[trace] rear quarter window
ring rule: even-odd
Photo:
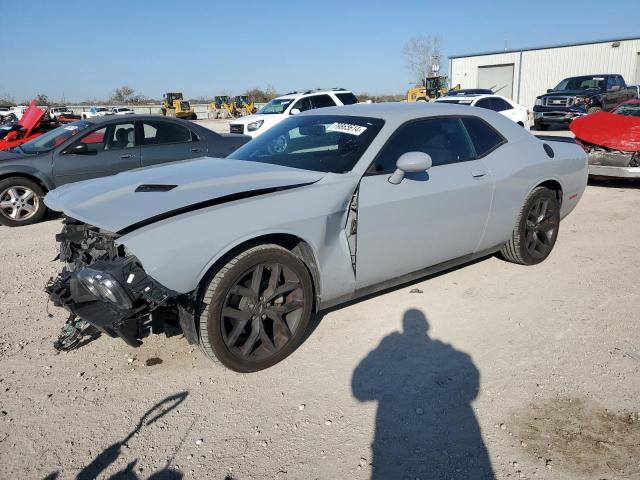
[[[481,157],[489,153],[504,143],[506,143],[506,139],[496,130],[483,120],[477,117],[466,117],[462,119],[465,127],[472,141],[476,151],[476,156]]]
[[[343,105],[349,105],[358,103],[358,99],[357,98],[354,94],[350,92],[345,92],[347,93],[337,93],[335,94],[336,96],[340,101]]]

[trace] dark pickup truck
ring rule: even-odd
[[[537,97],[533,110],[534,114],[534,128],[538,130],[546,130],[551,124],[566,126],[576,117],[599,111],[609,111],[619,104],[630,99],[636,98],[637,93],[633,88],[628,88],[622,76],[617,74],[602,74],[571,77],[564,79],[554,88],[548,90],[546,94]]]

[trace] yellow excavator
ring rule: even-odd
[[[446,94],[450,90],[459,90],[460,86],[459,84],[449,89],[448,86],[448,76],[430,76],[432,77],[427,77],[421,86],[416,86],[408,90],[407,95],[407,102],[427,102],[438,98]]]
[[[183,94],[180,92],[170,92],[164,94],[161,109],[163,115],[185,119],[195,120],[197,117],[193,109],[188,102],[183,99]]]

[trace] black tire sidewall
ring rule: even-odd
[[[0,180],[0,192],[11,186],[22,186],[27,187],[33,191],[38,197],[38,209],[34,215],[25,221],[16,221],[7,217],[2,213],[0,213],[0,224],[10,227],[16,227],[30,225],[39,222],[44,216],[47,210],[47,208],[44,203],[44,191],[42,187],[32,180],[21,177],[11,177]]]
[[[310,321],[313,308],[313,289],[311,277],[304,263],[294,255],[282,248],[276,247],[259,250],[241,258],[222,276],[214,291],[210,301],[201,315],[200,322],[200,329],[207,328],[209,345],[220,362],[228,368],[237,372],[244,373],[254,372],[270,367],[283,360],[297,349],[304,339]],[[229,289],[233,287],[239,278],[255,265],[260,263],[279,263],[294,271],[301,281],[305,300],[305,304],[297,330],[284,348],[271,357],[262,361],[254,362],[244,362],[236,356],[229,350],[222,337],[221,310]],[[212,288],[213,280],[206,288]]]
[[[518,225],[519,235],[523,241],[520,245],[520,255],[527,265],[534,265],[543,262],[552,252],[558,237],[560,221],[560,212],[558,200],[554,192],[546,188],[537,188],[528,198],[523,208],[523,214]],[[542,198],[549,198],[554,209],[554,218],[556,222],[556,226],[550,249],[546,256],[539,258],[532,256],[526,248],[526,225],[528,214],[533,204]]]

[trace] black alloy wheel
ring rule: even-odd
[[[515,227],[509,240],[500,251],[500,256],[510,262],[526,265],[533,265],[544,261],[549,255],[554,247],[558,236],[560,220],[560,205],[556,192],[544,187],[536,187],[528,196],[518,216]]]
[[[294,351],[303,339],[312,313],[313,289],[311,278],[305,264],[289,251],[276,245],[259,245],[241,253],[220,269],[207,286],[203,298],[203,308],[199,323],[202,348],[207,355],[218,360],[230,369],[241,372],[249,372],[264,369],[280,361]]]
[[[552,209],[551,202],[549,198],[542,197],[537,199],[529,209],[525,226],[525,245],[528,253],[534,258],[542,260],[548,256],[552,249],[555,241],[555,235],[557,230],[558,224],[555,213]]]

